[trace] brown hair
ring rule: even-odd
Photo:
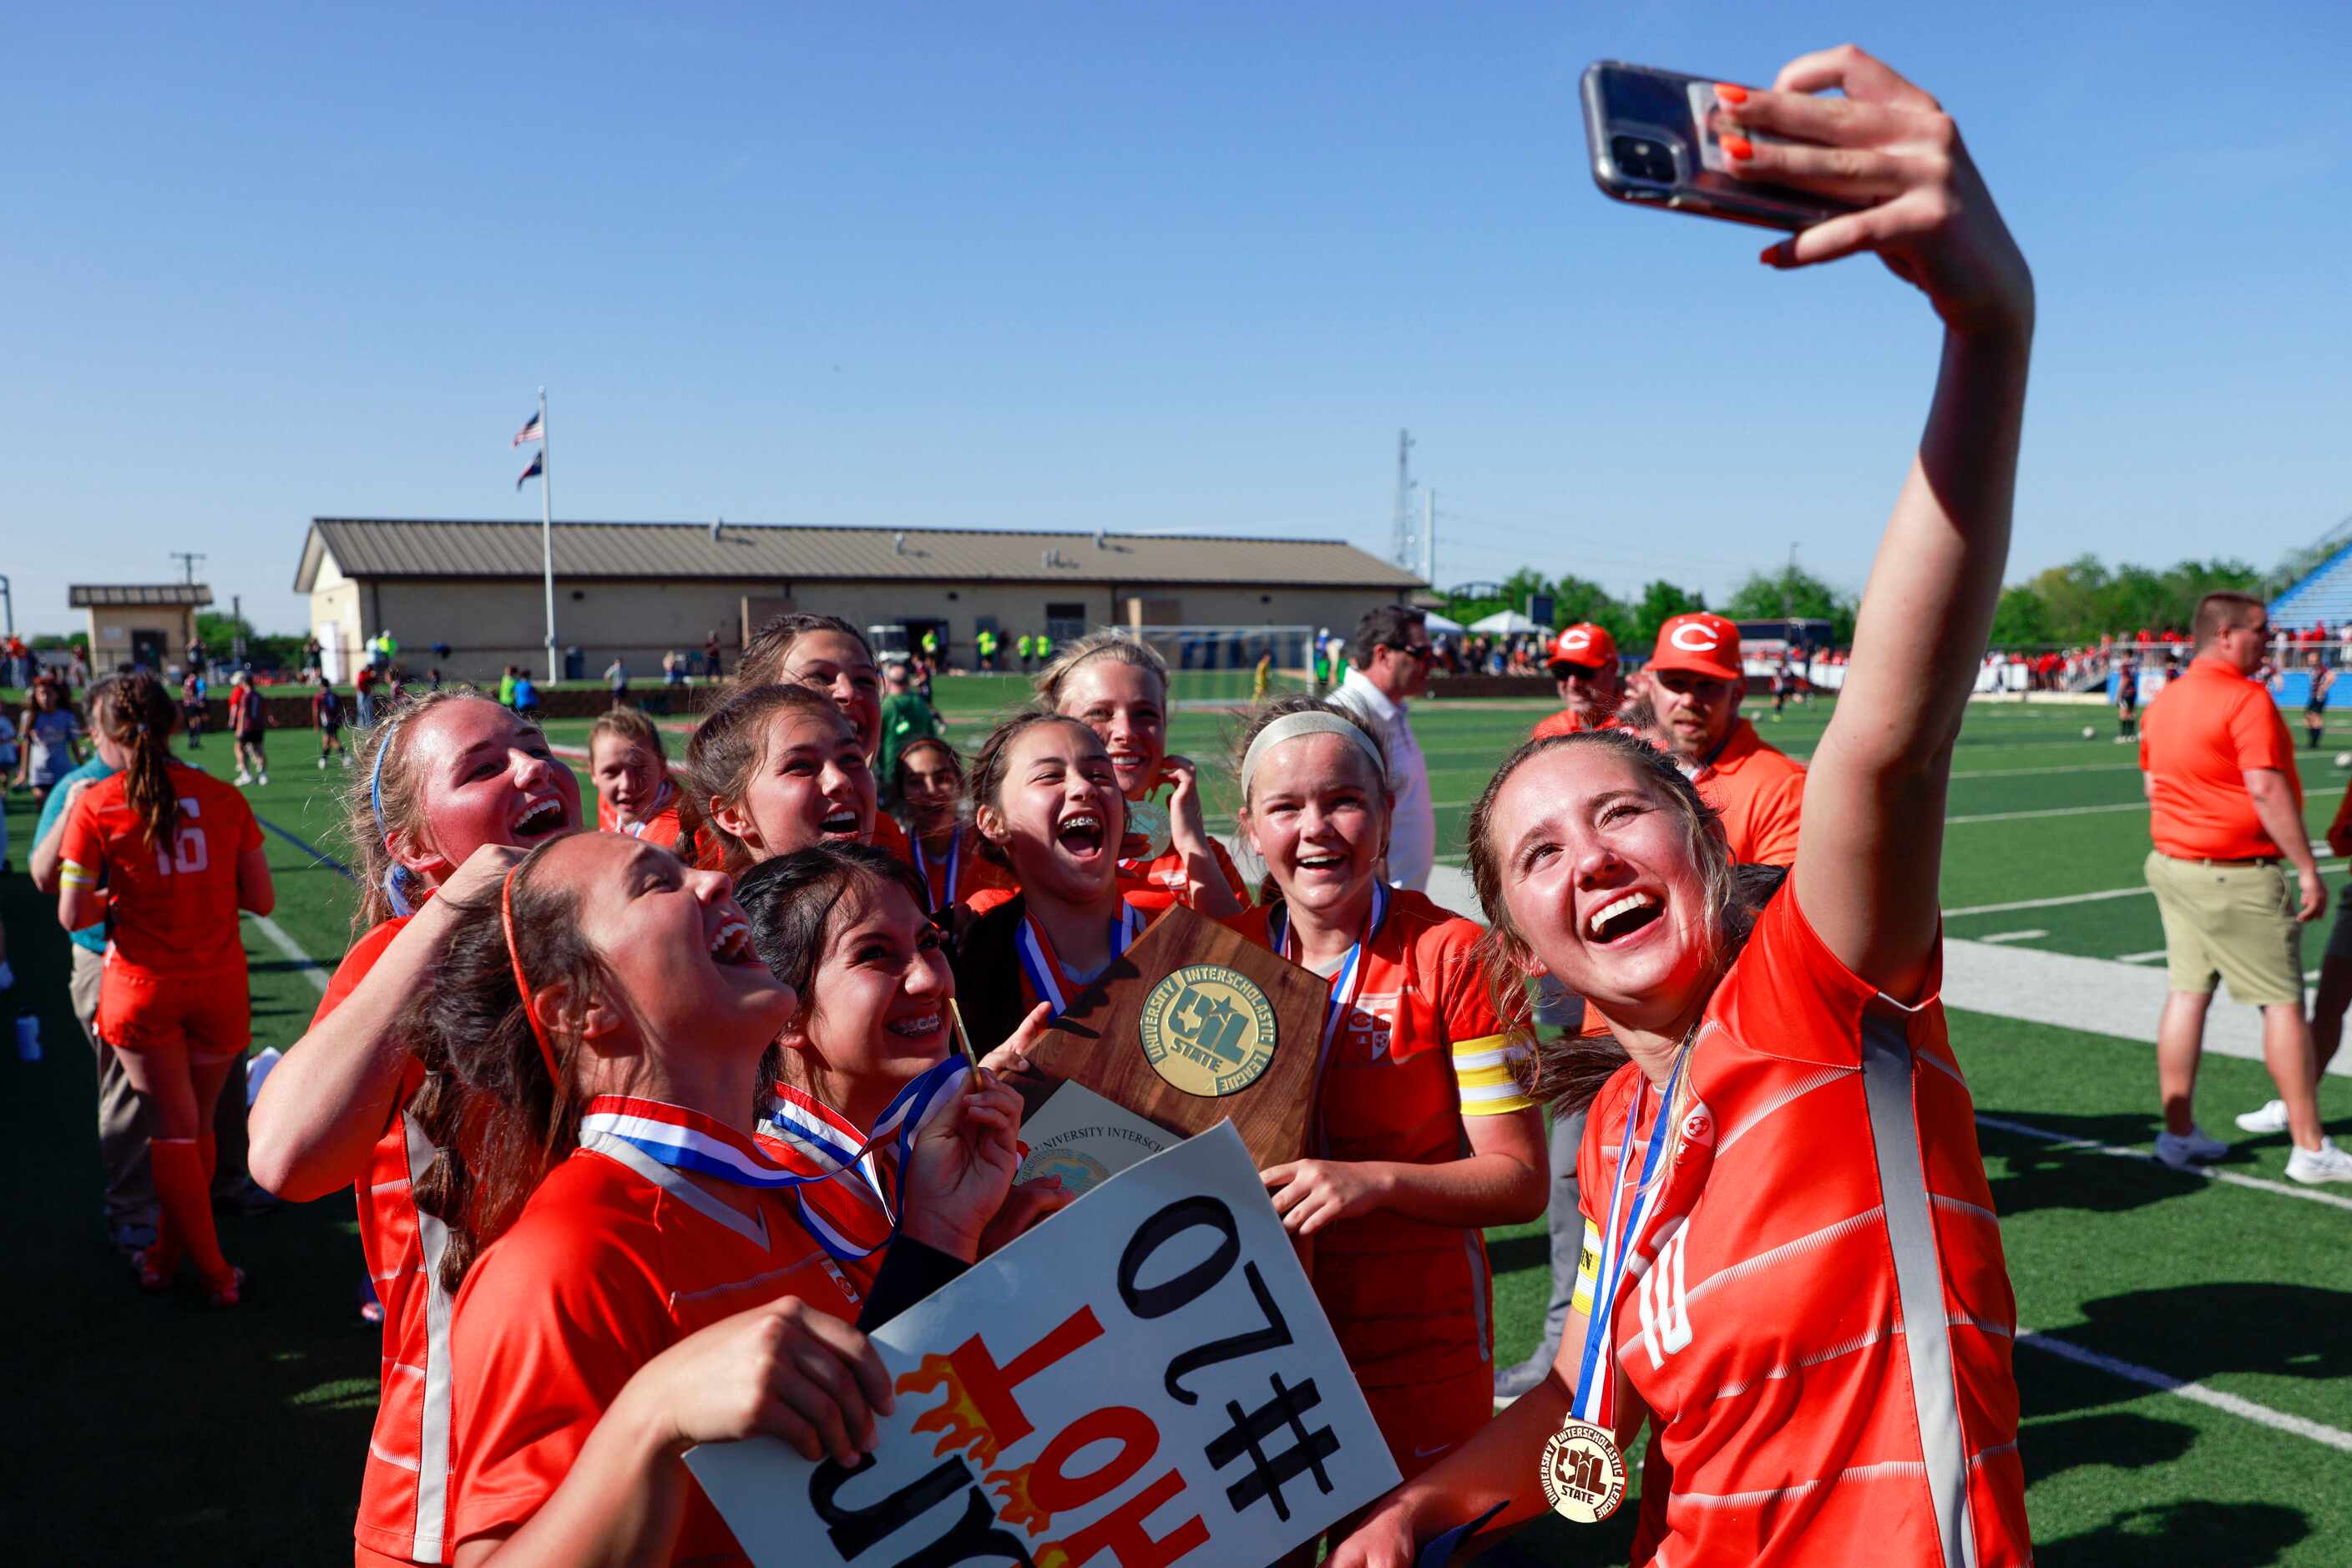
[[[1019,711],[1000,722],[982,744],[967,774],[964,811],[974,823],[978,850],[993,864],[1009,868],[1012,863],[1005,849],[977,830],[976,814],[982,805],[999,810],[1011,745],[1022,733],[1041,723],[1061,723],[1074,726],[1099,751],[1103,744],[1092,729],[1076,719],[1035,708]],[[1120,821],[1116,830],[1107,831],[1106,844],[1115,852],[1124,831],[1127,805],[1115,786],[1109,793],[1118,801]]]
[[[690,740],[679,778],[687,792],[686,808],[692,811],[694,830],[709,834],[732,868],[749,858],[740,839],[719,826],[715,816],[719,805],[739,804],[766,756],[774,717],[788,711],[824,716],[837,725],[845,737],[855,733],[848,721],[828,697],[805,687],[772,681],[736,692],[702,721]]]
[[[1085,636],[1058,651],[1033,680],[1038,704],[1050,710],[1058,708],[1064,688],[1079,666],[1101,658],[1143,669],[1157,678],[1164,705],[1171,683],[1165,659],[1150,647],[1123,633],[1108,629]]]
[[[500,706],[469,685],[456,685],[436,691],[407,694],[380,706],[377,724],[358,737],[354,763],[343,787],[344,831],[352,858],[352,873],[360,889],[352,923],[353,939],[395,914],[390,883],[409,879],[389,851],[387,837],[404,834],[413,842],[428,837],[421,783],[408,743],[418,718],[434,708],[455,701],[472,700]],[[537,724],[522,718],[524,728],[540,733]]]
[[[125,752],[124,797],[145,824],[151,847],[170,840],[177,821],[177,795],[168,773],[172,763],[168,741],[179,710],[156,676],[142,669],[120,679],[113,699],[103,712],[105,737]]]
[[[834,632],[848,637],[864,651],[869,663],[877,662],[866,637],[848,622],[835,616],[789,612],[773,616],[762,624],[745,647],[740,659],[733,685],[738,691],[778,682],[785,658],[793,644],[801,637],[817,632]]]
[[[2266,611],[2263,599],[2246,594],[2224,591],[2206,594],[2197,604],[2192,625],[2195,646],[2201,648],[2225,631],[2233,630],[2251,624],[2254,616]]]
[[[622,706],[607,710],[595,720],[589,734],[589,745],[592,754],[596,738],[608,734],[651,752],[657,761],[667,764],[667,750],[657,727],[643,710],[635,707]]]
[[[1707,985],[1711,990],[1744,942],[1757,915],[1781,881],[1779,868],[1736,866],[1715,809],[1706,804],[1672,760],[1644,740],[1619,729],[1543,738],[1523,743],[1504,761],[1472,809],[1465,832],[1474,889],[1488,924],[1475,950],[1489,978],[1493,1002],[1512,1042],[1534,1046],[1520,1071],[1524,1091],[1566,1112],[1585,1107],[1611,1076],[1631,1058],[1612,1036],[1538,1038],[1526,974],[1533,952],[1511,919],[1505,894],[1506,869],[1493,837],[1496,805],[1505,785],[1522,765],[1548,753],[1571,747],[1601,748],[1626,761],[1659,800],[1678,814],[1684,828],[1685,847],[1699,868],[1711,919],[1707,933]]]

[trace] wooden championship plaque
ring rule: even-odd
[[[1301,1158],[1306,1149],[1329,993],[1327,982],[1222,925],[1175,904],[1163,912],[1121,957],[1073,999],[1066,1014],[1028,1055],[1034,1069],[1053,1081],[1075,1081],[1156,1124],[1187,1138],[1230,1118],[1260,1169]],[[1048,1087],[1024,1085],[1033,1104]]]

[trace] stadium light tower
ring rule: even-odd
[[[1397,565],[1411,570],[1419,563],[1419,549],[1411,503],[1412,485],[1410,471],[1410,452],[1414,444],[1408,429],[1399,431],[1396,484],[1393,515],[1392,558]]]

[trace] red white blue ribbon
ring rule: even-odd
[[[960,825],[952,831],[945,859],[945,882],[944,896],[934,900],[929,912],[938,915],[954,905],[961,864],[961,829]],[[908,834],[913,868],[923,881],[928,899],[932,884],[931,873],[919,836]]]
[[[1051,1005],[1053,1016],[1058,1017],[1067,1010],[1068,997],[1084,988],[1069,983],[1045,933],[1032,917],[1024,917],[1015,937],[1016,953],[1034,995]],[[1122,900],[1119,914],[1111,931],[1110,957],[1114,963],[1143,931],[1145,921],[1140,910]]]

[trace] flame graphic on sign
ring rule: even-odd
[[[1070,1568],[1071,1559],[1065,1544],[1060,1542],[1048,1542],[1037,1549],[1033,1559],[1036,1568]]]
[[[932,1452],[935,1458],[958,1449],[984,1465],[996,1461],[1002,1446],[947,1354],[925,1353],[917,1368],[900,1376],[894,1386],[899,1394],[915,1395],[937,1390],[944,1392],[942,1402],[912,1422],[912,1432],[939,1431],[941,1435]]]
[[[1030,1483],[1036,1461],[1015,1468],[986,1473],[986,1482],[998,1489],[1000,1503],[998,1521],[1016,1525],[1033,1536],[1043,1533],[1051,1524],[1053,1514],[1034,1499]]]

